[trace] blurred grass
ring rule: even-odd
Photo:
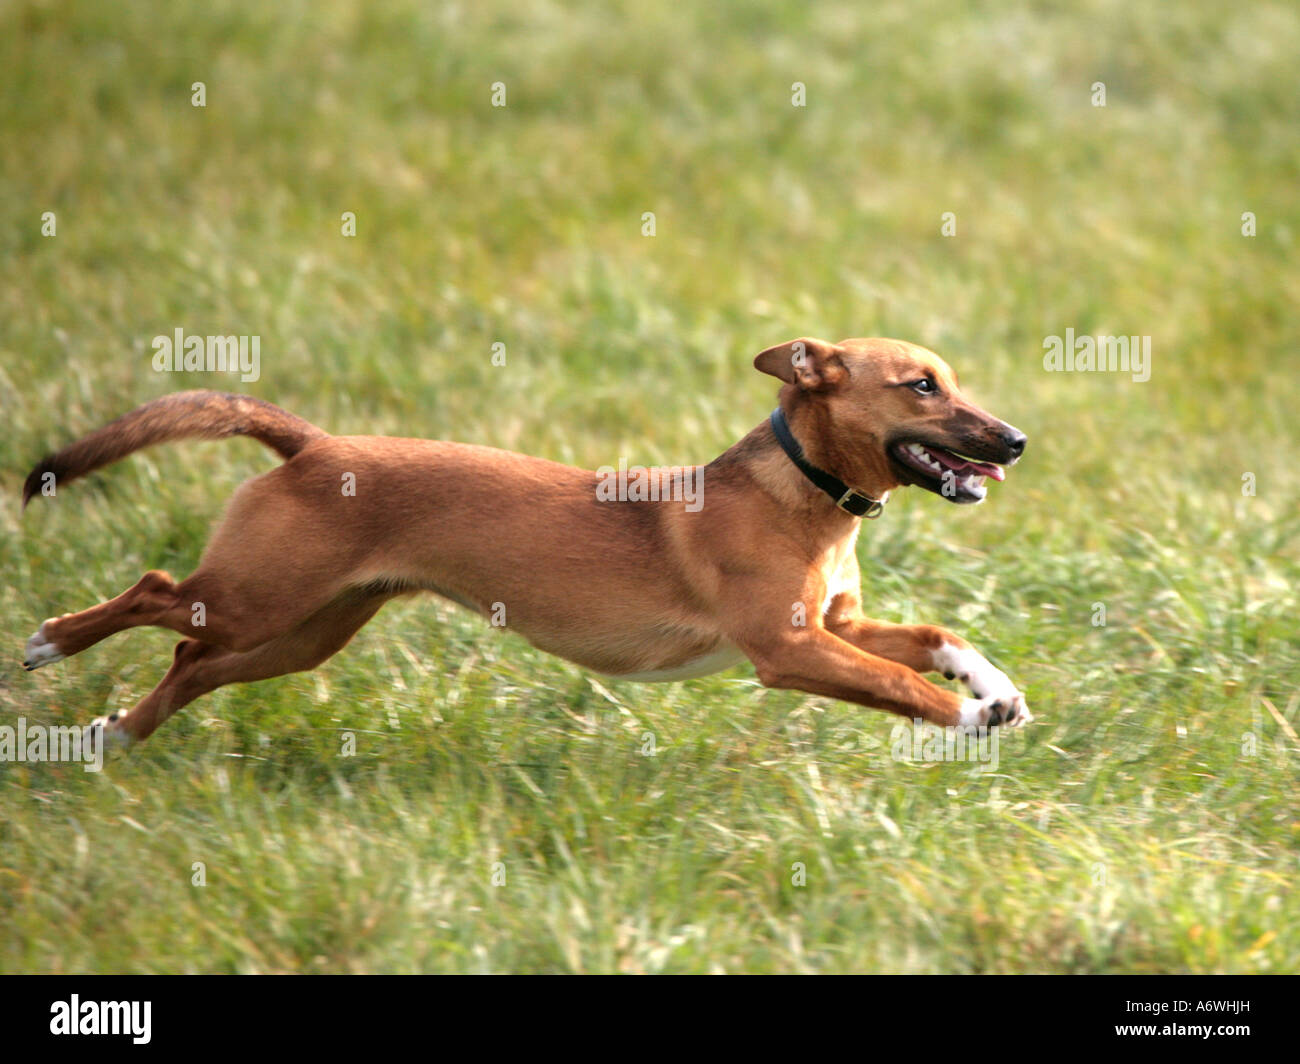
[[[43,617],[112,597],[152,566],[188,572],[228,491],[269,462],[253,443],[189,444],[141,454],[19,514],[20,478],[41,453],[151,397],[185,387],[234,386],[280,403],[331,430],[458,438],[585,464],[707,461],[764,417],[774,389],[749,367],[756,350],[794,336],[900,335],[938,349],[977,399],[1030,434],[1028,457],[977,511],[903,493],[860,541],[868,608],[878,617],[947,623],[973,640],[1025,687],[1040,723],[1003,741],[998,770],[904,764],[889,757],[892,719],[847,705],[757,688],[748,669],[666,688],[601,682],[431,600],[392,605],[318,673],[216,692],[98,777],[73,766],[0,765],[0,971],[1295,971],[1300,968],[1296,727],[1300,727],[1296,443],[1300,106],[1293,77],[1300,13],[1286,4],[1145,6],[1101,1],[1081,4],[675,4],[15,3],[0,9],[0,417],[4,718],[72,724],[137,700],[161,677],[174,636],[140,630],[31,677],[18,668],[22,641]],[[151,372],[149,339],[176,329],[262,336],[262,379],[254,384]],[[1043,372],[1042,337],[1066,331],[1152,335],[1153,379]],[[357,212],[358,237],[340,237],[341,212]],[[508,107],[489,106],[492,82],[506,82]],[[58,236],[40,236],[41,212],[57,213]],[[207,108],[190,106],[192,82],[206,82]],[[340,757],[341,732],[356,734],[357,757]],[[1258,236],[1241,236],[1241,212],[1257,214]],[[940,236],[942,212],[956,212],[957,236]],[[794,81],[807,83],[807,107],[790,106]]]

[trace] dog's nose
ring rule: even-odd
[[[1001,436],[1003,441],[1015,458],[1019,458],[1024,451],[1028,436],[1018,430],[1007,426]]]

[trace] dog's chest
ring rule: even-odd
[[[745,661],[746,657],[739,648],[727,641],[723,641],[718,647],[706,654],[673,667],[631,674],[618,675],[619,679],[641,682],[669,682],[697,678],[730,668]]]
[[[858,521],[851,534],[830,548],[822,562],[822,570],[825,581],[826,590],[821,609],[823,615],[828,611],[837,595],[844,593],[858,594],[860,577],[855,554],[857,540],[861,525]]]

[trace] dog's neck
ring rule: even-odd
[[[802,394],[790,385],[781,390],[779,404],[794,435],[809,462],[841,480],[849,486],[875,499],[879,499],[898,486],[877,441],[860,441],[850,449],[840,445],[841,433],[837,433],[825,405]]]
[[[799,513],[807,520],[825,519],[837,526],[855,522],[854,516],[837,508],[834,501],[796,466],[777,440],[769,420],[765,420],[710,465],[717,473],[732,469],[741,470],[786,510]],[[841,454],[825,442],[831,437],[822,409],[801,404],[786,405],[784,395],[782,405],[791,431],[809,463],[845,481],[849,486],[873,499],[883,499],[898,484],[886,475],[866,468],[860,457]]]

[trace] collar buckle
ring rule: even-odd
[[[873,499],[849,487],[836,503],[837,507],[854,516],[866,519],[874,519],[879,517],[883,511],[884,505],[883,501]]]

